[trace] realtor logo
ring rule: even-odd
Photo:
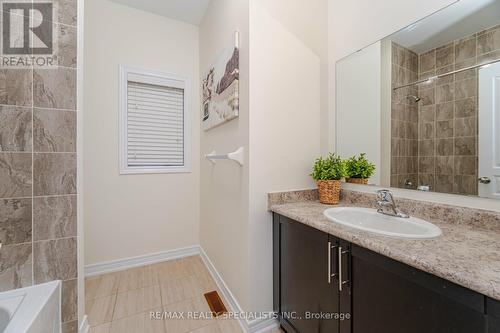
[[[7,66],[21,67],[35,65],[41,66],[52,65],[53,60],[52,56],[54,52],[53,6],[52,2],[7,2],[2,2],[2,65]]]

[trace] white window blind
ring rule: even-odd
[[[126,78],[125,97],[123,121],[122,126],[123,131],[122,138],[123,142],[122,153],[122,173],[131,173],[172,171],[185,167],[186,162],[185,121],[185,83],[177,80],[156,75],[147,75],[147,73],[133,73],[129,72],[123,74]]]

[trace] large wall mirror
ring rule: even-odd
[[[345,157],[364,152],[377,165],[377,172],[369,182],[373,184],[399,188],[487,197],[500,199],[500,0],[461,0],[337,62],[336,67],[336,151]]]

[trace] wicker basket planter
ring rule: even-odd
[[[347,178],[346,181],[348,183],[362,184],[367,185],[369,180],[368,178]]]
[[[319,198],[321,203],[326,204],[338,204],[339,200],[340,200],[341,182],[340,180],[318,180],[317,183],[319,194]]]

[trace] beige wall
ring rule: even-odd
[[[381,41],[381,128],[381,150],[380,173],[380,186],[390,186],[391,143],[391,118],[392,74],[392,44],[390,40],[385,39]]]
[[[249,95],[248,0],[212,0],[200,27],[200,63],[201,75],[217,59],[218,53],[233,41],[234,30],[240,31],[240,117],[208,131],[201,131],[200,150],[200,243],[243,309],[248,309],[249,303],[248,281],[249,277],[248,256],[249,243],[248,232],[249,210],[249,167],[248,158],[249,136]],[[222,154],[235,150],[241,146],[245,148],[245,165],[241,167],[232,162],[222,161],[214,165],[204,159],[204,155],[214,150]]]
[[[320,103],[321,111],[320,136],[326,139],[320,141],[326,143],[320,147],[324,154],[329,150],[326,141],[328,134],[328,96],[329,92],[328,87],[328,0],[310,0],[306,1],[302,0],[258,0],[259,5],[269,13],[277,23],[281,25],[310,50],[319,57],[321,69],[320,74]]]
[[[85,255],[86,265],[190,246],[199,244],[199,145],[198,32],[198,27],[102,0],[87,0],[85,10],[85,62],[84,83],[85,95],[84,134],[85,138],[84,153],[84,173]],[[119,175],[118,121],[119,117],[119,64],[165,71],[189,77],[192,83],[192,94],[190,108],[192,123],[192,172],[182,174]]]
[[[251,303],[249,311],[272,311],[272,216],[267,210],[267,193],[271,191],[313,187],[314,183],[309,175],[313,161],[320,153],[321,65],[321,58],[312,48],[314,35],[306,36],[304,29],[313,27],[318,32],[320,22],[302,25],[299,20],[293,28],[288,24],[291,16],[276,15],[276,11],[269,10],[267,1],[255,0],[250,2],[250,197],[250,244],[249,251]],[[307,1],[288,1],[288,10],[294,12],[290,7],[301,8],[306,5]]]
[[[337,113],[336,136],[343,139],[337,145],[336,153],[345,158],[362,153],[366,153],[368,159],[377,166],[375,173],[370,179],[370,183],[380,184],[381,146],[381,85],[382,81],[381,64],[381,43],[377,42],[341,61],[337,65],[337,80],[342,83],[342,89],[337,89],[337,105],[343,112]]]
[[[329,98],[329,133],[326,137],[322,137],[322,141],[327,140],[329,149],[334,150],[334,138],[335,88],[335,63],[342,58],[385,37],[390,34],[456,1],[453,0],[408,0],[404,1],[396,0],[377,1],[365,0],[353,0],[349,1],[339,0],[329,0],[328,15],[329,32],[328,37],[329,48],[328,53],[330,61]]]
[[[280,1],[232,1],[216,0],[211,2],[207,13],[200,27],[200,69],[205,69],[232,37],[232,30],[240,30],[240,117],[216,128],[201,134],[201,165],[200,240],[201,244],[244,310],[259,311],[272,310],[272,259],[271,216],[266,209],[268,191],[310,187],[314,184],[308,175],[313,159],[320,153],[321,95],[321,66],[326,64],[326,14],[324,22],[317,19],[326,9],[326,0],[318,0],[311,8],[306,1],[287,1],[286,10],[280,10]],[[202,158],[204,154],[213,150],[224,152],[233,150],[243,145],[246,150],[246,166],[240,167],[232,163],[221,162],[213,166]],[[300,18],[300,14],[307,6],[310,14]]]

